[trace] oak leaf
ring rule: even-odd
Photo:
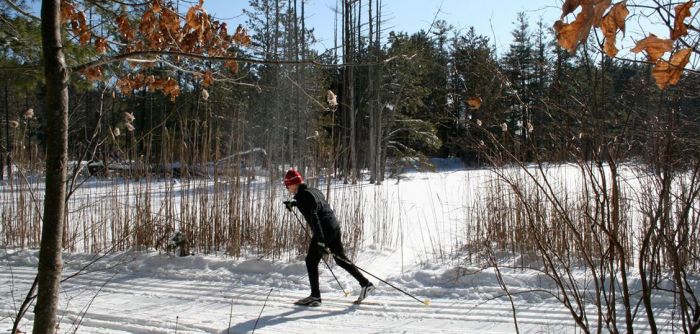
[[[593,5],[593,25],[596,27],[600,27],[605,12],[610,6],[612,2],[612,0],[597,0]]]
[[[472,97],[467,100],[467,104],[469,105],[470,109],[479,109],[481,106],[483,101],[481,97]]]
[[[61,22],[64,23],[72,19],[75,14],[75,7],[72,2],[68,1],[61,1],[60,8]]]
[[[128,18],[126,15],[122,14],[116,18],[117,27],[122,37],[123,38],[124,38],[126,42],[128,42],[132,41],[135,37],[135,32],[131,27],[129,23]]]
[[[128,123],[132,123],[135,119],[133,113],[125,112],[123,112],[123,116],[124,122]]]
[[[174,38],[178,41],[180,40],[182,35],[180,31],[180,26],[179,17],[172,9],[166,8],[161,11],[160,17],[160,24],[163,29],[163,33],[168,34]]]
[[[95,41],[95,44],[96,50],[99,54],[103,54],[106,53],[108,45],[106,39],[102,37],[97,37]]]
[[[627,9],[626,0],[615,4],[609,13],[605,15],[601,23],[601,29],[605,37],[604,52],[611,57],[615,57],[619,50],[615,46],[617,31],[619,30],[625,33],[625,20],[630,11]]]
[[[199,19],[200,15],[200,6],[194,6],[190,8],[189,8],[186,14],[185,18],[186,24],[190,29],[194,30],[198,30],[201,24]]]
[[[562,14],[561,18],[563,19],[565,17],[569,14],[574,12],[576,8],[578,8],[580,5],[582,1],[580,0],[567,0],[563,3],[562,8]]]
[[[680,79],[684,68],[688,64],[692,49],[688,48],[677,51],[671,58],[669,62],[660,58],[652,70],[652,75],[655,79],[657,85],[662,91],[670,85],[676,85]]]
[[[236,73],[238,72],[238,63],[235,61],[227,61],[224,63],[224,67],[229,69],[231,72]]]
[[[161,12],[162,8],[158,0],[154,0],[152,5],[151,7],[154,13],[156,13],[156,14]]]
[[[338,106],[337,97],[335,93],[331,90],[327,90],[326,95],[326,101],[331,108],[335,108]]]
[[[103,74],[101,70],[101,68],[96,66],[97,67],[90,67],[85,70],[84,73],[88,81],[92,82],[95,81],[99,81],[103,79]]]
[[[555,22],[554,28],[559,45],[573,54],[579,44],[586,41],[593,23],[593,16],[591,10],[582,10],[576,17],[576,19],[572,22],[567,24],[560,20]]]
[[[203,76],[202,85],[205,87],[209,87],[213,85],[214,83],[213,75],[211,71],[209,71],[209,70],[205,72]]]
[[[175,101],[176,97],[180,94],[180,88],[177,82],[171,78],[167,78],[167,79],[162,89],[162,91],[165,95],[170,97],[171,101]]]
[[[661,39],[653,34],[649,34],[649,36],[639,41],[635,47],[630,51],[637,53],[644,51],[646,52],[650,61],[655,62],[666,52],[673,50],[673,41],[670,39]]]
[[[249,45],[251,41],[250,37],[249,37],[245,28],[241,25],[239,25],[236,30],[232,39],[235,42],[242,45]]]
[[[132,81],[130,74],[125,77],[119,78],[116,83],[115,85],[118,90],[123,94],[127,96],[131,96],[133,89],[133,79]]]
[[[690,9],[693,5],[695,1],[691,0],[686,3],[679,5],[675,7],[675,16],[674,27],[671,32],[671,39],[676,40],[679,38],[688,34],[687,26],[684,22],[685,19],[691,15]]]

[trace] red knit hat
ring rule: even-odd
[[[284,178],[284,182],[285,186],[289,186],[291,185],[303,183],[303,179],[300,173],[294,169],[290,169],[286,174]]]

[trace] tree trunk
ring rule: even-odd
[[[5,121],[5,156],[0,157],[1,162],[0,167],[0,180],[3,179],[4,171],[6,165],[8,170],[8,180],[12,181],[11,180],[12,176],[12,169],[11,158],[12,146],[10,137],[9,116],[9,108],[8,84],[6,79],[5,83],[4,92]]]
[[[57,331],[57,315],[62,267],[61,244],[65,211],[66,180],[68,117],[68,98],[67,83],[68,75],[62,47],[60,12],[60,0],[43,0],[41,10],[41,31],[46,93],[45,101],[46,111],[46,179],[43,221],[38,272],[38,290],[33,333],[53,333]]]
[[[382,102],[382,91],[381,87],[382,83],[382,63],[380,62],[381,52],[381,6],[382,8],[381,0],[377,0],[376,5],[376,27],[375,48],[377,65],[374,74],[376,78],[378,88],[377,89],[375,116],[376,117],[375,126],[376,132],[375,136],[376,154],[375,156],[376,160],[375,164],[377,171],[377,176],[376,183],[381,184],[384,179],[384,165],[385,153],[383,143],[383,130],[382,117],[384,106]]]
[[[346,0],[345,7],[345,53],[344,60],[346,64],[350,65],[345,67],[345,82],[344,84],[346,93],[345,96],[345,104],[347,109],[348,123],[346,129],[349,130],[347,143],[349,151],[345,174],[349,175],[352,183],[355,184],[357,181],[356,167],[357,169],[356,136],[355,104],[354,77],[354,68],[351,64],[354,62],[355,43],[354,39],[353,22],[352,12],[353,14],[352,1]]]
[[[374,102],[378,95],[374,87],[374,69],[376,66],[376,57],[373,40],[374,37],[372,11],[372,2],[370,1],[368,5],[368,15],[369,35],[368,40],[369,60],[374,63],[368,66],[368,92],[371,97],[368,102],[369,124],[369,161],[370,183],[375,183],[376,179],[377,170],[375,162],[377,161],[376,156],[376,127],[375,121],[376,109],[376,105]]]

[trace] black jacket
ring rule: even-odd
[[[331,238],[338,234],[340,227],[333,211],[323,195],[322,192],[303,183],[299,185],[298,190],[294,197],[296,205],[312,229],[314,238],[320,241],[324,241],[326,237]]]

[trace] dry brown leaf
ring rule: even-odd
[[[683,70],[689,61],[690,56],[692,53],[692,49],[687,48],[679,51],[674,54],[669,61],[664,60],[662,59],[658,60],[655,66],[652,70],[652,76],[655,78],[657,86],[662,90],[671,85],[676,85],[679,81],[683,72]]]
[[[618,3],[613,6],[611,10],[603,19],[601,25],[601,29],[606,37],[611,36],[616,34],[618,29],[625,33],[625,24],[629,11],[626,5],[626,0]]]
[[[644,51],[646,52],[650,61],[654,62],[658,60],[664,53],[673,50],[673,41],[670,39],[661,39],[653,34],[649,34],[649,36],[639,41],[635,47],[630,51],[637,53]]]
[[[168,8],[164,8],[160,16],[160,22],[162,26],[166,29],[165,33],[167,33],[171,35],[177,39],[178,37],[181,38],[180,25],[179,16],[172,10]]]
[[[246,29],[241,25],[239,25],[236,30],[236,31],[231,39],[236,43],[243,45],[249,45],[251,41],[250,38],[247,33]]]
[[[99,81],[103,79],[103,74],[100,67],[88,67],[84,72],[85,75],[88,81],[92,82],[93,81]]]
[[[163,86],[162,91],[165,95],[170,97],[171,101],[175,101],[176,97],[180,94],[180,88],[177,82],[171,78],[167,78],[167,79]]]
[[[227,61],[224,63],[224,67],[229,69],[231,72],[236,73],[238,72],[238,63],[235,61]]]
[[[116,87],[119,91],[127,96],[131,96],[133,89],[133,82],[130,76],[130,75],[125,76],[127,77],[119,78],[116,83]]]
[[[605,12],[610,6],[612,2],[612,0],[597,0],[593,6],[593,25],[596,27],[600,27]]]
[[[124,122],[128,123],[132,123],[135,119],[135,118],[132,111],[132,113],[127,112],[123,112],[123,118]]]
[[[472,97],[467,100],[467,104],[469,105],[470,109],[479,109],[481,106],[483,101],[481,97]]]
[[[672,56],[670,61],[671,65],[672,65],[681,69],[685,68],[689,61],[690,55],[692,54],[692,50],[691,48],[687,48],[678,51]]]
[[[691,0],[686,3],[679,5],[675,7],[675,16],[674,27],[671,32],[671,39],[676,40],[679,38],[688,34],[687,25],[683,22],[687,17],[691,16],[690,7],[692,7],[695,1]]]
[[[581,0],[567,0],[563,3],[562,8],[562,14],[561,18],[563,19],[565,17],[569,14],[574,12],[576,8],[580,6],[581,2]]]
[[[574,53],[579,43],[586,41],[590,31],[593,21],[593,17],[590,10],[582,10],[576,17],[574,22],[567,24],[560,20],[555,22],[554,28],[559,45],[571,53]]]
[[[209,70],[204,73],[202,83],[204,87],[209,87],[213,85],[214,83],[213,73]]]
[[[194,30],[198,30],[199,26],[200,26],[198,18],[198,6],[194,6],[190,8],[189,8],[185,17],[186,23],[186,24],[190,29]]]
[[[96,50],[99,54],[103,54],[106,53],[108,45],[106,39],[102,37],[97,37],[95,41],[95,44]]]
[[[327,90],[326,96],[326,100],[330,108],[335,108],[338,106],[337,97],[333,91],[331,90]]]
[[[131,27],[129,23],[128,18],[127,16],[122,14],[116,18],[116,22],[117,24],[118,30],[121,34],[122,38],[124,38],[126,42],[128,42],[132,41],[135,37],[135,32]]]
[[[625,33],[625,20],[629,12],[626,6],[626,0],[614,5],[610,12],[603,18],[601,25],[601,29],[605,37],[604,52],[611,57],[615,57],[619,50],[616,47],[616,36],[618,29]]]
[[[162,8],[158,0],[154,0],[152,5],[152,9],[155,14],[156,12],[156,14],[161,12]]]
[[[62,23],[66,23],[67,21],[72,19],[75,14],[75,7],[72,2],[68,1],[61,1],[60,7],[61,21]]]
[[[606,38],[604,44],[603,50],[605,54],[612,58],[616,56],[619,51],[616,46],[616,42],[614,36],[612,37],[614,38]]]

